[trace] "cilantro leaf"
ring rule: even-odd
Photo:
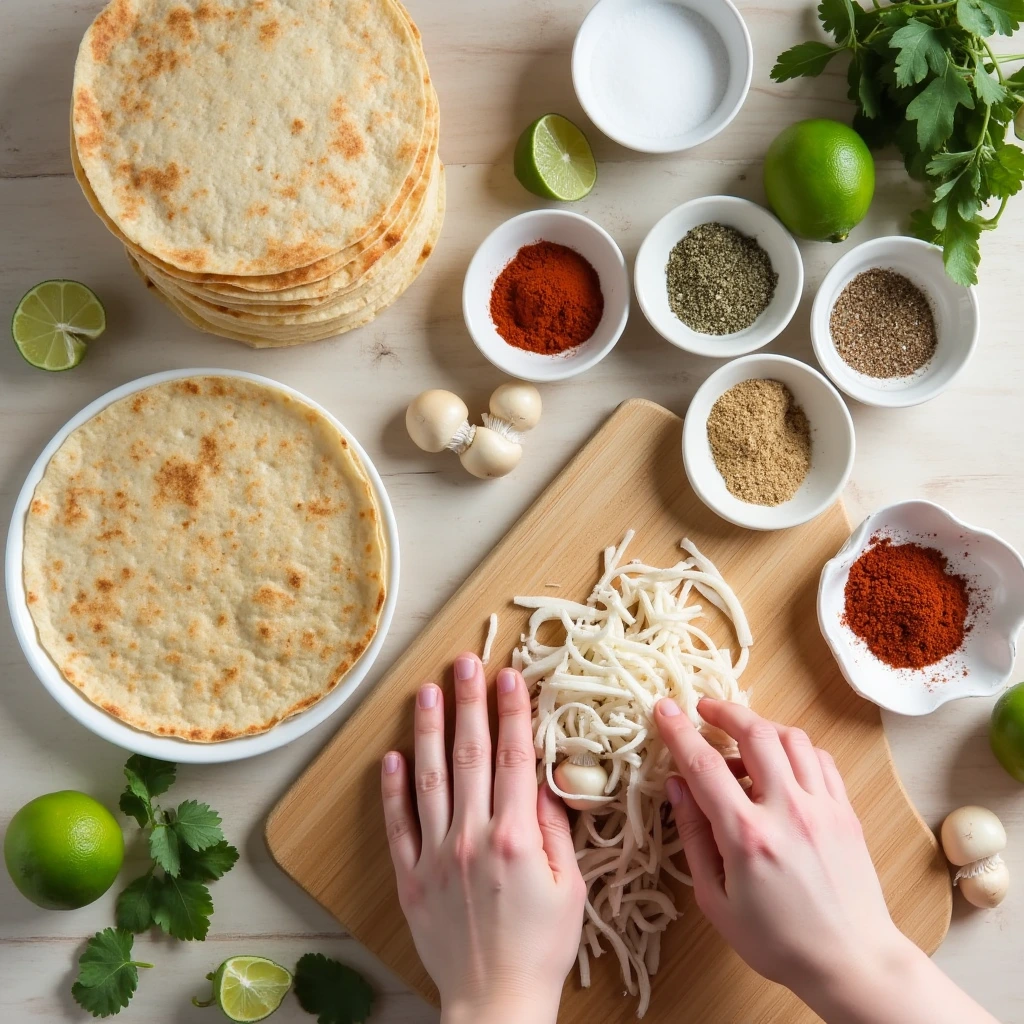
[[[224,840],[224,834],[220,827],[221,817],[206,804],[201,804],[194,800],[186,800],[178,806],[175,817],[170,826],[182,844],[196,851],[202,851]]]
[[[1012,35],[1024,20],[1024,0],[957,0],[957,18],[962,27],[980,36],[987,37],[996,32],[1005,35]]]
[[[877,78],[877,58],[868,51],[854,54],[849,64],[847,77],[849,86],[848,97],[859,104],[860,111],[866,119],[875,119],[881,113],[881,98]]]
[[[1012,144],[1006,144],[996,151],[995,157],[985,165],[984,176],[989,194],[1001,198],[1016,195],[1024,185],[1024,150]]]
[[[985,68],[983,61],[979,57],[976,62],[976,69],[973,77],[975,90],[982,103],[989,106],[1003,102],[1007,96],[1006,90]]]
[[[151,964],[133,961],[131,957],[133,938],[129,932],[107,928],[90,938],[79,960],[79,975],[72,987],[72,996],[79,1005],[96,1017],[107,1017],[115,1014],[128,1005],[137,988],[139,967],[148,968]]]
[[[135,818],[140,827],[145,827],[150,823],[151,806],[128,788],[121,795],[119,801],[119,808],[126,816]]]
[[[306,954],[299,959],[294,978],[295,993],[303,1009],[308,1013],[317,1015],[318,1024],[362,1024],[369,1019],[374,997],[373,990],[363,977],[353,969],[321,954]]]
[[[150,799],[166,792],[175,781],[176,764],[140,755],[132,755],[125,764],[125,774],[129,779],[129,788],[143,799]],[[132,785],[133,776],[144,787],[141,792]]]
[[[821,0],[818,6],[819,17],[825,30],[833,35],[839,45],[845,47],[850,41],[854,32],[854,10],[852,0]]]
[[[944,152],[935,154],[927,165],[927,174],[939,177],[962,168],[973,159],[975,154],[973,150],[954,152]]]
[[[921,149],[927,152],[937,151],[952,133],[957,106],[974,109],[974,98],[962,74],[947,56],[945,67],[906,108],[907,119],[917,121],[917,138]]]
[[[152,859],[171,876],[177,876],[181,870],[180,853],[178,836],[170,824],[158,824],[149,835],[149,848]]]
[[[152,916],[155,923],[165,932],[175,938],[188,941],[205,939],[210,925],[209,919],[213,912],[213,904],[208,888],[200,882],[176,878],[166,875],[156,885]]]
[[[977,223],[965,220],[952,210],[942,233],[943,259],[947,273],[954,281],[965,286],[977,284],[977,268],[980,262],[980,250],[978,242],[980,237],[980,228]]]
[[[890,47],[898,51],[896,58],[896,81],[899,86],[909,86],[921,82],[930,70],[937,75],[942,74],[948,62],[941,32],[930,24],[920,21],[912,21],[891,36]]]
[[[204,881],[215,881],[228,872],[238,860],[238,851],[225,840],[198,853],[186,846],[181,848],[181,866],[180,877],[187,880]]]
[[[115,918],[118,928],[137,933],[145,932],[153,924],[152,909],[159,883],[150,873],[136,879],[121,892],[116,901]]]
[[[810,41],[793,46],[778,57],[777,62],[771,71],[770,76],[775,82],[782,82],[799,77],[815,77],[820,76],[834,56],[843,50],[815,41]]]
[[[979,0],[958,0],[956,7],[957,20],[964,29],[982,37],[990,36],[994,31],[994,25]]]
[[[929,210],[917,209],[911,214],[909,226],[911,234],[918,238],[933,244],[939,240],[939,233],[932,223],[932,215]]]

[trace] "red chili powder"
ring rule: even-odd
[[[497,331],[510,345],[533,352],[554,355],[579,346],[593,335],[603,316],[604,301],[597,272],[585,258],[573,249],[553,242],[541,241],[521,248],[499,275],[492,290],[490,312]]]
[[[911,543],[896,545],[888,539],[881,539],[859,557],[850,570],[845,589],[845,610],[843,620],[880,660],[893,667],[918,669],[936,663],[959,649],[966,633],[969,608],[969,593],[966,580],[947,571],[947,558],[938,550]]]

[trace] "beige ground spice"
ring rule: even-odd
[[[776,380],[752,379],[738,384],[722,395],[713,406],[707,422],[707,434],[714,461],[730,492],[742,501],[767,506],[777,506],[793,497],[809,471],[811,459],[810,425],[804,412],[785,385]]]

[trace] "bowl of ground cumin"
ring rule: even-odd
[[[1024,559],[995,533],[968,525],[937,504],[919,499],[891,505],[868,516],[834,558],[825,564],[820,578],[817,607],[820,628],[847,681],[857,693],[882,707],[903,715],[925,715],[953,698],[994,695],[1004,688],[1014,668],[1018,632],[1024,624]]]
[[[688,480],[698,496],[712,511],[735,525],[756,530],[787,529],[808,522],[837,501],[852,471],[855,449],[854,425],[843,399],[821,373],[802,362],[785,356],[756,354],[734,360],[713,373],[697,391],[686,413],[683,432],[683,461]]]
[[[537,382],[555,381],[574,376],[593,367],[611,351],[621,335],[629,316],[630,294],[626,264],[618,245],[602,227],[584,216],[569,211],[544,209],[521,214],[501,224],[484,239],[469,265],[463,287],[463,314],[474,344],[489,361],[512,377]]]
[[[969,361],[979,338],[980,314],[976,288],[956,284],[945,271],[940,248],[907,236],[891,236],[872,239],[846,252],[826,275],[814,299],[811,316],[811,338],[818,363],[839,389],[857,401],[877,407],[907,407],[927,402],[947,389]]]

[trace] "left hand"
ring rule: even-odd
[[[440,991],[444,1024],[485,1021],[489,1024],[555,1024],[562,986],[577,957],[585,895],[564,807],[545,786],[538,792],[529,693],[520,673],[504,668],[497,676],[498,737],[493,769],[486,682],[479,658],[467,652],[455,661],[456,720],[452,759],[454,778],[449,786],[442,689],[432,683],[420,688],[415,715],[415,783],[419,823],[412,806],[409,766],[398,752],[387,753],[382,766],[383,805],[400,900],[421,959]]]

